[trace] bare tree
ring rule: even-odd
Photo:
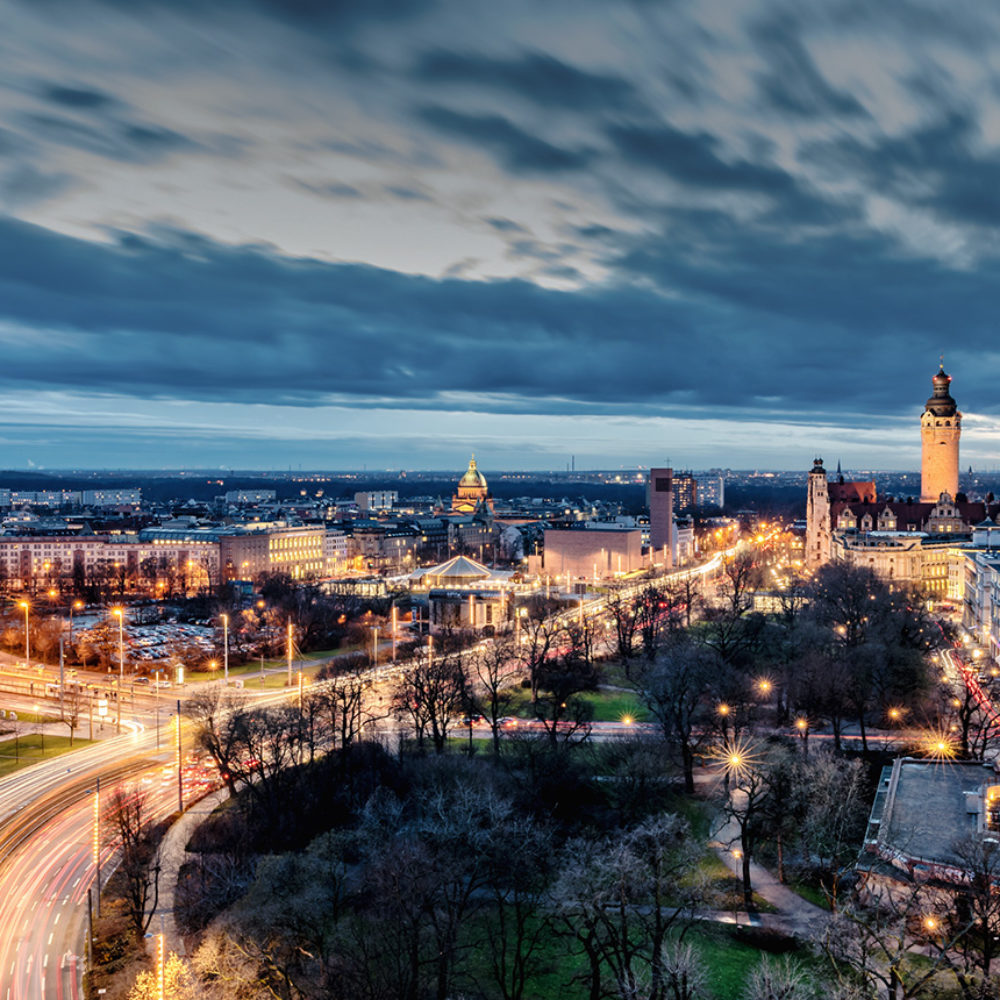
[[[769,802],[771,790],[766,760],[754,758],[754,751],[747,751],[740,755],[735,755],[729,767],[731,786],[723,804],[723,811],[728,820],[735,825],[741,856],[741,868],[744,905],[748,911],[754,909],[751,869],[751,862],[760,843],[765,840],[769,827]]]
[[[891,890],[876,892],[867,903],[857,901],[841,909],[828,924],[822,947],[830,961],[832,970],[843,986],[860,986],[866,996],[886,996],[890,1000],[913,1000],[943,967],[948,954],[956,945],[961,935],[948,932],[944,925],[941,914],[924,886],[918,883],[901,884]],[[914,962],[911,957],[917,948],[926,957],[924,961]]]
[[[602,841],[574,841],[566,846],[567,861],[554,891],[558,914],[588,958],[589,996],[595,999],[607,995],[602,980],[605,969],[613,981],[609,993],[620,1000],[661,1000],[668,995],[661,956],[670,928],[688,922],[701,895],[697,882],[689,878],[696,854],[686,822],[677,816],[665,815],[650,819],[633,830]]]
[[[240,750],[237,740],[239,729],[233,721],[245,708],[245,698],[214,685],[207,685],[202,687],[184,703],[183,711],[196,725],[196,743],[207,752],[217,766],[220,775],[232,794],[236,792],[236,767]]]
[[[617,654],[624,662],[626,677],[632,676],[630,662],[635,653],[635,646],[638,629],[638,618],[636,601],[632,592],[633,586],[620,583],[611,585],[605,601],[606,607],[614,627]]]
[[[697,750],[711,735],[711,713],[707,697],[714,670],[712,658],[703,649],[684,639],[677,639],[663,652],[647,673],[642,682],[642,697],[658,723],[664,738],[679,756],[687,793],[694,793],[694,763]]]
[[[120,841],[119,871],[124,881],[124,899],[127,914],[136,938],[141,940],[151,922],[158,900],[160,866],[157,845],[150,818],[146,793],[139,788],[120,788],[113,793],[108,806],[111,823]]]
[[[487,858],[486,884],[494,905],[486,917],[489,925],[484,944],[489,957],[492,976],[504,1000],[521,1000],[525,997],[531,975],[540,960],[540,953],[552,930],[548,914],[544,907],[554,866],[552,837],[549,832],[529,817],[524,819],[502,809],[496,809],[485,846]]]
[[[76,728],[79,726],[80,717],[86,706],[87,698],[80,684],[72,684],[67,691],[64,685],[62,693],[62,721],[68,726],[70,734],[70,746],[72,746]]]
[[[675,618],[679,618],[685,628],[690,628],[693,620],[700,612],[703,600],[701,576],[693,573],[685,573],[674,578],[670,578],[663,584],[663,590],[668,596]]]
[[[454,717],[461,711],[467,700],[468,684],[460,654],[442,654],[416,664],[399,678],[394,696],[394,704],[397,714],[411,722],[418,743],[421,747],[429,735],[436,753],[443,753]]]
[[[468,671],[472,684],[472,692],[475,703],[490,725],[494,755],[498,756],[500,752],[501,721],[508,713],[513,703],[517,683],[522,676],[513,637],[507,633],[488,642],[478,645],[468,654]]]
[[[952,846],[965,874],[965,881],[956,895],[956,908],[953,920],[961,927],[967,926],[967,931],[962,937],[956,950],[962,960],[956,964],[955,972],[964,996],[974,987],[972,971],[978,972],[984,981],[988,981],[993,971],[994,963],[1000,954],[1000,843],[977,834],[970,834]]]
[[[662,971],[665,1000],[706,1000],[712,995],[709,991],[706,968],[698,953],[691,945],[680,942],[671,942],[662,947],[660,962]]]
[[[381,711],[373,699],[367,665],[359,658],[353,662],[348,661],[335,672],[320,672],[317,680],[322,681],[311,695],[326,714],[334,744],[342,749],[352,745],[362,738],[365,728],[388,715],[388,707]]]
[[[801,964],[787,956],[776,958],[765,955],[751,971],[743,994],[744,1000],[814,1000],[817,996],[813,979]]]
[[[524,671],[529,681],[533,706],[537,707],[539,688],[539,673],[543,668],[558,639],[562,627],[552,617],[555,607],[554,602],[536,599],[525,606],[528,613],[521,619],[521,634],[520,655]]]

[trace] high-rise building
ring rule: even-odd
[[[691,472],[674,473],[673,480],[674,510],[677,515],[686,515],[692,513],[699,504],[699,483]]]
[[[721,510],[725,504],[725,480],[723,476],[714,474],[701,474],[698,479],[698,499],[702,508],[717,508]]]
[[[673,523],[674,517],[673,498],[673,468],[650,468],[648,491],[648,502],[650,518],[650,544],[654,561],[660,558],[666,566],[672,565],[673,551]]]
[[[937,503],[942,493],[947,493],[954,500],[958,492],[959,472],[959,445],[962,415],[950,393],[951,376],[945,373],[942,363],[938,373],[933,376],[933,395],[927,401],[921,420],[922,457],[921,480],[921,502]]]

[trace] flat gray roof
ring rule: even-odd
[[[925,761],[903,760],[900,764],[898,780],[887,804],[888,813],[883,822],[880,843],[912,858],[945,864],[961,864],[953,849],[955,842],[976,831],[980,806],[978,795],[985,784],[997,782],[996,775],[991,768],[972,762]]]

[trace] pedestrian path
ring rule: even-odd
[[[178,929],[175,916],[176,894],[180,870],[187,859],[186,845],[197,828],[229,794],[228,789],[223,788],[206,796],[190,807],[171,825],[160,844],[160,868],[158,904],[149,928],[155,932],[164,934],[164,954],[174,953],[183,957],[186,953],[184,941]],[[147,949],[155,958],[156,937],[147,939]]]

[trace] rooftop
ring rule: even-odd
[[[984,787],[995,780],[995,772],[989,767],[977,762],[938,761],[903,758],[894,763],[887,787],[881,788],[873,809],[872,820],[879,823],[878,848],[908,859],[943,865],[961,865],[953,847],[957,841],[979,830],[983,808],[982,795]]]

